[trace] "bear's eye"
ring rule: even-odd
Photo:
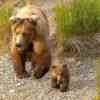
[[[29,32],[30,33],[25,33],[24,31],[23,36],[29,36],[33,34]]]
[[[17,32],[16,31],[16,35],[19,35],[21,33]]]
[[[23,36],[26,36],[27,34],[28,33],[23,33]]]
[[[30,35],[32,35],[32,32],[27,33]]]

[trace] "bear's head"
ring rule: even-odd
[[[13,38],[15,44],[14,44],[18,50],[23,51],[27,50],[30,46],[32,44],[32,40],[36,37],[36,33],[37,19],[36,17],[32,18],[34,17],[24,17],[26,18],[22,17],[24,18],[20,17],[12,16],[10,19],[11,23],[11,27]]]

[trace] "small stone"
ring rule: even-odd
[[[16,87],[20,87],[18,86],[24,85],[24,82],[20,82],[16,84]]]
[[[12,89],[8,91],[11,93],[14,93],[15,91],[16,90]]]

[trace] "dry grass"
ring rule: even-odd
[[[11,16],[11,12],[12,12],[12,5],[13,3],[11,3],[12,2],[12,0],[8,0],[3,2],[2,6],[0,7],[0,54],[2,54],[3,52],[7,51],[7,46],[9,45],[7,43],[8,43],[9,32],[10,33],[10,28],[9,28],[9,25],[10,23],[9,23],[9,17]],[[6,44],[7,44],[7,45]],[[5,45],[6,45],[6,46]],[[6,49],[5,48],[6,48]]]

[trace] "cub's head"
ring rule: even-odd
[[[64,72],[65,72],[67,68],[67,64],[61,64],[63,65],[59,64],[60,65],[56,64],[58,65],[53,65],[51,66],[52,72],[59,76],[62,76]]]
[[[11,35],[13,35],[13,39],[15,44],[14,44],[18,50],[23,51],[27,50],[32,43],[32,41],[36,36],[36,31],[37,21],[36,17],[35,19],[28,17],[30,18],[24,18],[16,17],[12,17],[10,18],[11,24],[11,29],[13,34]]]

